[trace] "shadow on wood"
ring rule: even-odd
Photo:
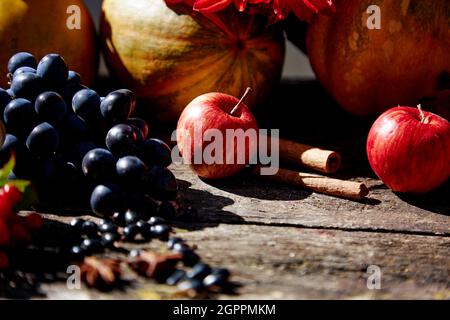
[[[252,175],[249,169],[235,176],[221,180],[202,180],[203,182],[221,190],[244,197],[249,198],[264,200],[284,201],[299,200],[307,198],[312,193],[309,191],[296,188],[283,184],[279,184],[265,181]]]
[[[423,209],[439,214],[450,216],[450,181],[447,181],[444,185],[434,191],[427,194],[421,196],[415,195],[400,194],[396,194],[399,198],[409,204],[417,207]]]
[[[196,224],[179,222],[175,222],[175,226],[181,227],[188,230],[199,230],[208,227],[212,227],[216,226],[220,223],[226,222],[237,223],[245,221],[242,217],[229,211],[224,210],[225,207],[233,205],[234,201],[231,199],[226,197],[215,195],[207,191],[191,188],[192,184],[188,181],[177,179],[180,192],[183,195],[181,201],[182,205],[187,206],[192,206],[198,210],[197,218],[195,216],[195,222],[203,222],[207,220],[208,224]]]

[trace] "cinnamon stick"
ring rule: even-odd
[[[279,147],[280,161],[291,164],[297,165],[316,171],[327,174],[331,174],[337,172],[341,164],[341,157],[336,151],[326,150],[308,145],[295,142],[283,139],[279,139]]]
[[[362,183],[331,178],[317,174],[298,172],[280,168],[277,174],[273,175],[260,175],[260,167],[255,167],[253,173],[267,180],[272,181],[285,183],[305,189],[324,194],[345,198],[359,200],[367,196],[369,192],[368,188]]]

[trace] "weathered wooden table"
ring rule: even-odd
[[[236,299],[368,299],[375,298],[390,299],[417,298],[450,299],[450,183],[431,194],[418,198],[396,195],[385,187],[371,172],[364,155],[364,141],[372,120],[353,118],[341,112],[315,82],[292,81],[283,83],[272,102],[278,106],[263,112],[260,116],[264,125],[282,129],[282,135],[307,143],[338,149],[344,156],[344,167],[338,177],[365,182],[371,191],[367,200],[358,202],[326,196],[262,181],[245,173],[229,180],[211,183],[200,180],[186,166],[174,166],[173,170],[178,178],[182,196],[182,203],[196,207],[200,216],[195,223],[178,223],[178,227],[184,230],[182,236],[198,246],[198,251],[206,262],[230,268],[234,280],[242,284],[237,295],[216,297]],[[154,299],[170,297],[166,287],[140,279],[132,286],[122,291],[103,293],[92,290],[68,290],[62,282],[42,284],[41,289],[47,298],[135,298]],[[380,271],[381,289],[375,289],[366,283],[374,270]],[[48,218],[67,222],[71,217],[48,216]]]

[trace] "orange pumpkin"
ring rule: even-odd
[[[90,85],[95,77],[98,57],[95,36],[95,29],[90,15],[81,0],[0,0],[0,86],[7,87],[7,64],[10,57],[17,52],[24,51],[32,53],[38,59],[49,53],[58,53],[62,55],[71,69],[80,73],[85,84]],[[67,22],[73,12],[67,9],[75,4],[80,10],[80,29],[68,29]]]
[[[423,98],[434,97],[438,90],[438,80],[446,73],[450,73],[450,0],[334,0],[338,12],[331,16],[318,16],[314,17],[307,34],[307,48],[312,66],[318,78],[344,108],[353,114],[360,115],[377,114],[393,106],[400,105],[416,105]],[[381,15],[381,29],[368,29],[367,20],[370,16],[367,12],[368,7],[375,4],[379,6]]]
[[[267,22],[261,17],[239,14],[235,8],[220,13],[217,20],[210,20],[201,14],[192,12],[192,8],[181,5],[168,7],[163,0],[138,0],[131,2],[120,0],[104,0],[101,27],[101,37],[105,56],[111,72],[123,85],[132,89],[147,103],[145,112],[149,111],[161,121],[175,123],[185,106],[196,97],[207,92],[218,91],[239,97],[249,85],[255,90],[246,102],[250,107],[254,107],[266,101],[275,85],[279,82],[284,58],[285,42],[282,30],[272,27],[267,28]]]

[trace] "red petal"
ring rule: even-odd
[[[273,4],[272,4],[275,15],[277,20],[279,20],[283,19],[289,14],[290,10],[287,1],[283,0],[273,0]]]
[[[224,9],[230,5],[233,1],[234,0],[196,0],[193,7],[195,11],[198,11],[204,13],[211,13],[223,10]]]
[[[287,0],[290,7],[294,12],[299,19],[306,21],[310,20],[313,14],[316,14],[327,11],[334,11],[333,0]]]
[[[245,11],[247,4],[248,0],[234,0],[236,8],[241,12]]]
[[[184,3],[188,5],[193,6],[194,2],[194,0],[165,0],[166,4],[169,5],[174,5],[182,3]]]

